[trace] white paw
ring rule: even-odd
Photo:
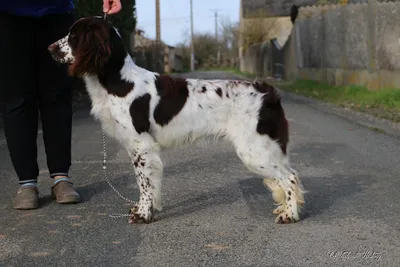
[[[293,223],[299,221],[299,216],[298,214],[294,214],[290,209],[287,209],[287,210],[280,213],[277,217],[275,221],[276,223],[283,224]]]
[[[130,217],[128,222],[131,224],[140,222],[149,223],[153,221],[153,209],[151,205],[149,206],[145,206],[143,205],[138,207],[136,206],[132,207],[129,212],[129,213],[133,215]]]
[[[284,211],[286,206],[284,203],[283,205],[279,205],[276,209],[273,210],[273,214],[278,215]]]

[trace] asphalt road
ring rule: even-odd
[[[39,134],[40,188],[43,206],[35,211],[13,211],[11,203],[18,185],[5,145],[0,145],[0,258],[0,266],[168,266],[400,266],[400,163],[400,139],[362,127],[350,121],[284,97],[283,104],[290,122],[291,134],[290,151],[293,165],[300,173],[304,186],[309,192],[306,196],[306,205],[300,222],[288,225],[275,225],[274,207],[271,196],[260,178],[247,171],[228,144],[223,143],[204,148],[193,146],[163,152],[165,175],[163,186],[164,210],[156,215],[158,220],[151,224],[130,225],[125,218],[109,218],[110,213],[126,213],[130,206],[118,197],[104,180],[101,167],[102,155],[100,125],[89,116],[88,109],[78,111],[74,117],[73,140],[73,164],[71,172],[75,186],[83,198],[83,203],[75,205],[59,205],[50,199],[50,183],[46,169],[42,136]],[[109,169],[113,182],[123,195],[136,200],[138,192],[131,165],[125,151],[109,140]],[[234,78],[231,74],[214,72],[190,74],[191,77],[216,78]]]

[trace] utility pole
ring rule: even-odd
[[[156,39],[155,56],[156,54],[155,61],[155,70],[156,72],[160,72],[162,71],[161,62],[161,54],[162,56],[161,49],[161,34],[160,15],[160,1],[158,0],[155,1],[156,13]]]
[[[195,58],[194,51],[194,44],[193,27],[193,5],[192,0],[190,0],[190,8],[191,26],[191,52],[190,63],[190,67],[191,71],[194,71],[195,67],[195,61],[194,63]]]
[[[219,9],[212,9],[210,10],[214,12],[215,24],[215,38],[218,42],[218,12],[221,10]]]
[[[218,42],[218,11],[215,11],[215,38]]]
[[[161,42],[161,35],[160,31],[161,33],[160,24],[160,1],[158,0],[156,0],[155,4],[156,6],[156,40],[157,42]]]
[[[218,30],[218,12],[221,10],[217,9],[213,9],[212,11],[214,11],[215,23],[215,39],[218,44],[219,39]],[[217,53],[217,65],[220,65],[221,57],[221,55],[220,46]]]

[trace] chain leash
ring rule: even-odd
[[[137,205],[137,203],[121,195],[119,192],[111,183],[108,176],[106,163],[107,157],[106,138],[105,132],[103,131],[102,131],[103,151],[103,167],[102,165],[104,176],[105,178],[110,187],[114,190],[119,197],[126,201],[134,204]],[[113,218],[117,218],[128,217],[132,216],[132,214],[125,214],[119,213],[115,213],[113,214],[109,214],[109,217]],[[103,15],[103,19],[105,20],[107,19],[107,15],[105,12]]]
[[[126,201],[134,204],[135,206],[138,203],[125,197],[112,185],[109,179],[106,162],[107,158],[107,157],[106,136],[104,131],[102,132],[103,150],[103,165],[102,167],[104,175],[105,178],[110,187],[114,190],[119,197]],[[116,218],[129,217],[133,215],[131,214],[126,214],[117,213],[113,214],[110,214],[109,217]]]

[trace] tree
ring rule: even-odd
[[[122,9],[118,14],[110,15],[108,18],[111,22],[118,30],[120,33],[124,43],[129,52],[132,53],[133,47],[131,43],[131,36],[136,28],[136,5],[135,0],[121,0],[122,5]],[[103,5],[102,1],[98,0],[74,0],[76,11],[77,19],[82,17],[103,15]]]
[[[194,43],[195,57],[199,67],[230,67],[235,64],[238,54],[238,40],[239,34],[238,27],[238,23],[232,23],[228,17],[226,17],[221,19],[219,26],[219,34],[218,41],[215,37],[214,33],[194,33]],[[191,40],[189,30],[182,33],[184,41],[176,45],[176,50],[183,58],[184,67],[189,69],[190,57],[190,46]]]
[[[238,56],[238,43],[239,33],[238,29],[239,25],[238,23],[232,23],[229,18],[230,17],[226,17],[221,20],[219,29],[220,27],[221,36],[220,34],[221,50],[223,56],[227,57],[234,58]]]
[[[219,44],[212,33],[195,33],[193,37],[195,53],[195,58],[199,66],[203,66],[209,62],[212,57],[216,58],[217,52],[218,54]],[[187,68],[186,63],[190,63],[190,48],[191,40],[190,36],[187,31],[183,33],[184,41],[176,45],[177,52],[183,56],[184,67]]]

